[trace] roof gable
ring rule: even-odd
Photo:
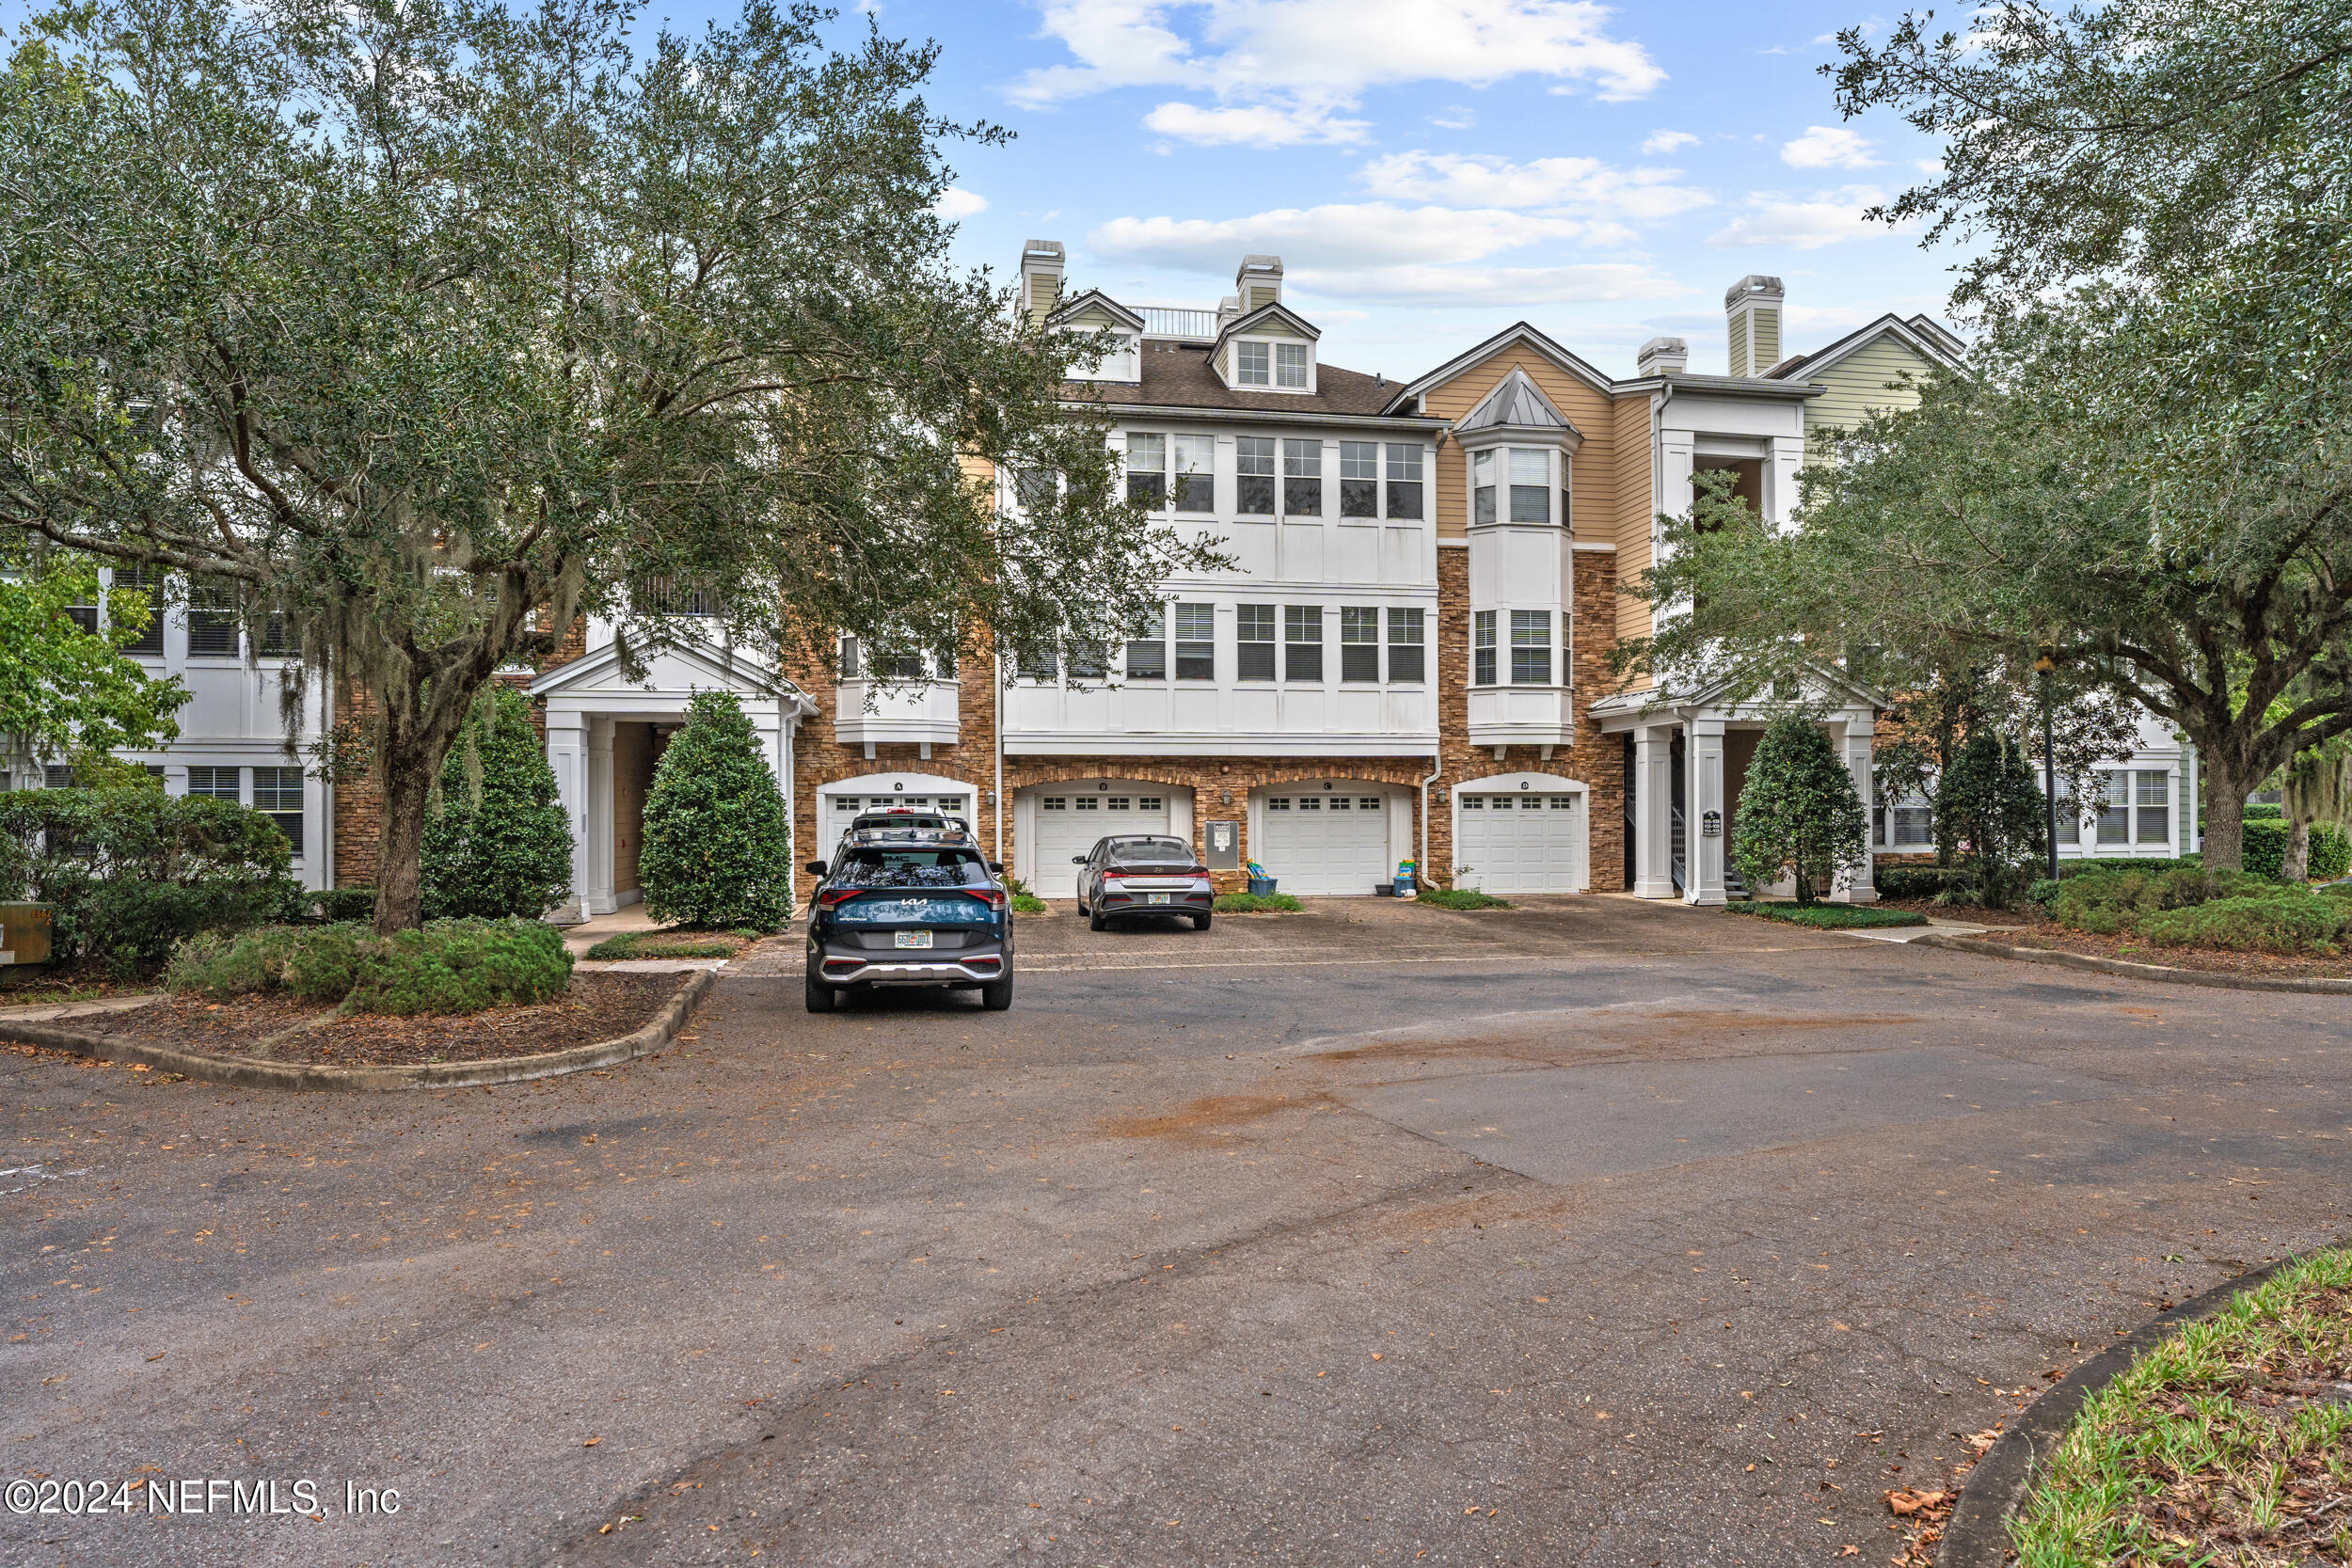
[[[1220,343],[1229,337],[1245,334],[1273,320],[1280,320],[1311,341],[1320,340],[1320,329],[1279,301],[1273,301],[1223,325],[1216,341]]]
[[[1613,389],[1611,378],[1522,320],[1454,359],[1400,387],[1386,410],[1391,412],[1463,373],[1512,345],[1521,344],[1605,394]]]
[[[1955,336],[1922,315],[1907,320],[1888,313],[1820,350],[1785,359],[1763,373],[1766,379],[1788,380],[1801,373],[1816,377],[1880,340],[1892,337],[1934,368],[1959,372],[1963,368],[1960,356],[1963,345]]]
[[[1050,325],[1067,325],[1075,316],[1089,309],[1103,311],[1122,325],[1138,332],[1144,330],[1145,322],[1140,313],[1121,304],[1098,289],[1089,289],[1058,305],[1048,319]]]

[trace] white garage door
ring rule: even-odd
[[[1396,867],[1389,854],[1387,800],[1379,795],[1319,791],[1269,795],[1263,803],[1261,842],[1252,851],[1283,893],[1306,895],[1371,895],[1377,883],[1392,879]]]
[[[1581,794],[1548,794],[1530,791],[1508,794],[1459,794],[1455,865],[1470,869],[1457,874],[1457,884],[1490,894],[1576,892],[1587,887],[1588,824]]]
[[[1170,831],[1168,799],[1164,793],[1144,794],[1116,786],[1108,791],[1075,786],[1068,790],[1042,790],[1037,798],[1033,889],[1040,897],[1065,899],[1074,897],[1077,869],[1071,858],[1087,854],[1101,837],[1120,834],[1165,833]]]

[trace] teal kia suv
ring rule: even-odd
[[[969,832],[956,827],[890,823],[871,826],[865,817],[843,837],[832,863],[811,861],[806,869],[819,879],[809,912],[805,1005],[811,1013],[833,1012],[848,992],[883,986],[918,986],[977,990],[987,1010],[1006,1010],[1011,1006],[1013,939],[1008,892],[1001,880],[1002,864],[986,861]]]

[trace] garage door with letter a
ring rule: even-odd
[[[1065,899],[1074,897],[1077,869],[1072,857],[1086,855],[1100,837],[1121,834],[1166,833],[1169,832],[1168,799],[1164,794],[1141,794],[1129,790],[1106,792],[1076,788],[1041,793],[1037,800],[1034,892],[1041,897]]]
[[[1393,879],[1395,865],[1389,853],[1386,799],[1379,795],[1317,792],[1269,795],[1263,803],[1261,841],[1251,851],[1285,893],[1306,895],[1372,895],[1378,883]]]
[[[1578,892],[1587,887],[1588,822],[1581,794],[1527,792],[1459,794],[1454,857],[1458,885],[1492,894]]]

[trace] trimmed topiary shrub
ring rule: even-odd
[[[1738,802],[1730,856],[1751,888],[1763,888],[1793,871],[1798,903],[1810,904],[1818,895],[1842,885],[1867,851],[1868,818],[1849,771],[1819,726],[1804,718],[1791,716],[1774,720],[1760,737]]]
[[[1945,838],[1967,844],[1975,895],[1985,907],[2001,909],[2017,900],[2032,877],[2031,865],[2047,852],[2047,803],[2021,748],[1989,724],[1975,727],[1936,790],[1935,808]]]
[[[301,893],[289,875],[291,846],[271,817],[230,801],[203,797],[171,797],[151,789],[92,790],[71,788],[0,793],[0,901],[33,900],[52,905],[52,945],[58,959],[99,958],[129,971],[165,959],[178,941],[203,931],[245,929],[279,916]]]
[[[2331,825],[2316,825],[2311,828],[2307,874],[2313,880],[2328,880],[2342,878],[2352,872],[2352,841],[2342,829]]]
[[[2243,824],[2242,842],[2242,865],[2245,870],[2275,879],[2282,872],[2289,831],[2283,821],[2274,820],[2265,821],[2249,820]]]
[[[272,927],[235,935],[208,934],[188,940],[174,953],[164,975],[167,989],[223,1000],[239,995],[278,993],[324,1005],[341,1003],[343,1011],[396,1015],[465,1013],[504,1004],[529,1004],[550,1000],[566,990],[573,962],[558,932],[536,920],[441,920],[388,939],[376,939],[363,923],[343,923],[320,927]]]
[[[2333,955],[2340,938],[2352,924],[2352,909],[2342,900],[2318,896],[2298,889],[2278,889],[2263,895],[2218,898],[2190,907],[2161,911],[2140,919],[2139,934],[2157,945],[2203,947],[2286,954]]]
[[[686,723],[675,734],[661,757],[646,801],[640,874],[648,913],[657,921],[721,927],[775,928],[785,922],[791,909],[787,808],[755,731],[732,693],[703,691],[692,700]]]
[[[573,841],[555,779],[531,719],[528,700],[516,689],[498,685],[446,760],[421,840],[421,894],[426,918],[539,916],[570,895]]]

